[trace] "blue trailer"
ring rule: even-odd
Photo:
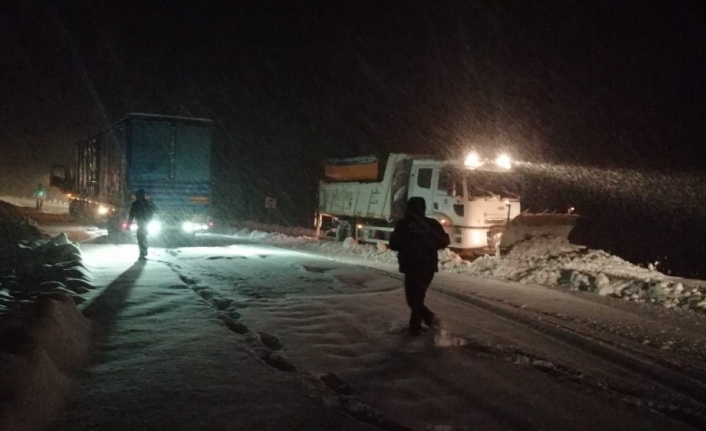
[[[111,127],[76,143],[76,162],[72,169],[64,165],[53,165],[51,169],[51,185],[57,187],[70,196],[69,212],[74,216],[91,220],[106,227],[111,235],[131,230],[127,223],[127,213],[138,189],[143,189],[159,211],[152,230],[154,235],[158,232],[190,235],[208,230],[211,225],[211,157],[213,126],[212,120],[205,119],[143,114],[131,114]]]

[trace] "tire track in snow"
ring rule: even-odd
[[[218,312],[217,317],[224,325],[228,329],[238,335],[245,335],[252,348],[247,351],[255,358],[269,366],[282,371],[293,372],[297,370],[288,358],[278,351],[284,348],[281,342],[276,336],[263,332],[252,331],[246,324],[240,321],[240,314],[237,310],[239,305],[233,300],[221,296],[206,285],[200,284],[198,279],[182,273],[181,268],[177,269],[173,264],[166,262],[167,264],[192,291]]]
[[[689,424],[698,424],[699,428],[704,428],[703,415],[665,403],[655,402],[646,399],[629,387],[604,386],[601,382],[571,368],[558,365],[540,357],[525,353],[518,349],[510,349],[492,346],[486,346],[472,340],[447,334],[440,341],[435,343],[439,346],[455,346],[496,358],[500,358],[522,367],[530,367],[546,374],[561,381],[567,381],[593,389],[605,391],[612,397],[645,410],[659,411],[668,416]],[[319,395],[328,406],[360,421],[387,430],[403,430],[409,429],[387,420],[368,405],[359,403],[340,392],[340,387],[330,380],[325,382],[323,376],[319,376],[314,378],[319,389],[325,389],[335,394],[323,392]],[[367,271],[374,271],[391,278],[402,279],[399,275],[363,265],[357,265],[338,261],[349,266],[357,266],[363,268]],[[297,370],[297,374],[301,376],[307,374],[305,370]],[[511,320],[515,325],[520,323]],[[198,268],[204,271],[208,268]],[[466,300],[461,302],[466,305]]]
[[[656,384],[680,398],[679,405],[665,395],[663,400],[649,399],[635,389],[614,383],[606,384],[581,372],[515,349],[490,348],[488,352],[506,358],[510,355],[512,362],[518,365],[529,365],[555,377],[617,394],[623,401],[636,406],[656,410],[666,415],[685,423],[706,430],[706,383],[675,367],[653,362],[655,358],[639,358],[617,345],[611,345],[563,325],[559,322],[549,322],[519,311],[516,307],[500,305],[476,295],[457,292],[437,284],[431,286],[430,290],[458,300],[470,306],[490,313],[497,317],[541,334],[602,361],[618,367],[634,377]],[[340,259],[335,257],[311,254],[297,250],[301,254],[328,259],[342,264],[356,267],[398,280],[403,280],[403,276],[386,270]],[[446,333],[446,345],[482,350],[490,347],[482,347],[476,342]]]
[[[181,266],[167,261],[162,261],[177,274],[184,284],[173,286],[173,288],[189,288],[203,300],[218,312],[217,317],[229,330],[239,335],[244,335],[251,346],[248,351],[254,358],[271,367],[281,371],[294,373],[298,372],[302,375],[303,379],[327,406],[363,423],[377,427],[385,431],[415,431],[384,416],[371,406],[353,399],[355,392],[349,385],[334,373],[330,372],[315,376],[308,372],[299,370],[286,356],[279,352],[284,346],[280,339],[274,335],[260,331],[253,331],[244,323],[240,321],[240,315],[237,311],[238,305],[235,301],[222,297],[208,286],[200,284],[198,279],[192,276],[184,274]]]
[[[506,306],[495,304],[488,300],[466,294],[459,293],[444,287],[435,286],[432,290],[457,299],[477,308],[488,311],[497,316],[517,323],[528,328],[536,330],[549,337],[565,343],[586,353],[619,366],[630,373],[639,375],[689,397],[703,406],[706,399],[706,386],[685,373],[670,369],[647,360],[638,358],[628,353],[608,344],[554,322],[550,322],[526,315]]]
[[[650,362],[655,358],[640,359],[620,350],[620,346],[606,346],[604,342],[561,325],[542,322],[535,317],[521,315],[515,310],[511,311],[478,297],[465,295],[437,285],[430,288],[431,290],[493,315],[501,319],[529,330],[575,350],[589,355],[604,363],[614,366],[641,382],[656,384],[666,390],[652,396],[646,396],[643,389],[626,384],[612,382],[604,383],[596,378],[567,366],[557,364],[533,354],[516,349],[495,349],[492,356],[503,358],[521,366],[530,366],[563,381],[570,381],[595,389],[599,389],[632,405],[656,411],[690,425],[695,425],[702,429],[706,429],[706,405],[701,399],[701,392],[706,390],[702,383],[676,370],[675,373],[662,374],[663,367]],[[397,273],[328,255],[324,255],[273,245],[269,245],[308,257],[323,258],[347,266],[356,267],[398,280],[403,280],[402,276]],[[435,340],[436,346],[445,347],[454,346],[474,350],[478,349],[478,343],[448,333],[440,340]],[[673,401],[675,396],[680,399],[677,404]],[[640,361],[637,366],[633,368],[634,361]],[[676,382],[669,379],[676,374]],[[351,293],[343,293],[339,296],[347,296]]]
[[[647,361],[653,361],[662,366],[683,374],[697,381],[706,382],[706,371],[702,368],[692,368],[677,364],[661,357],[649,355],[646,351],[641,351],[634,347],[624,344],[619,343],[620,339],[609,332],[597,339],[579,328],[582,323],[565,315],[552,312],[548,312],[514,304],[508,301],[484,296],[477,293],[475,296],[488,302],[516,310],[521,309],[523,313],[535,315],[535,319],[540,319],[548,321],[581,335],[612,346],[614,349],[623,350],[630,354],[641,358]]]

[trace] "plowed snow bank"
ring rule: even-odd
[[[471,276],[509,280],[521,283],[558,287],[591,292],[604,296],[610,296],[626,300],[653,303],[669,308],[675,307],[706,311],[706,287],[697,283],[692,284],[679,282],[655,270],[638,266],[601,250],[592,250],[585,247],[572,244],[562,239],[551,237],[540,237],[516,244],[508,254],[500,258],[486,255],[472,262],[467,261],[448,249],[440,252],[440,270],[465,274]],[[293,237],[278,233],[242,230],[237,234],[275,245],[295,247],[327,255],[356,256],[375,262],[392,264],[396,263],[396,253],[388,251],[384,247],[361,244],[350,241],[342,243],[330,241],[319,241],[314,238],[305,236]]]
[[[42,295],[34,302],[6,317],[0,323],[0,386],[2,393],[0,400],[0,430],[35,430],[41,428],[55,419],[69,392],[70,381],[67,375],[87,362],[90,343],[90,323],[78,310],[73,299],[66,295],[53,293]]]

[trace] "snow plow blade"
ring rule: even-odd
[[[568,236],[576,225],[579,216],[571,214],[538,214],[524,213],[513,218],[505,228],[502,234],[499,244],[499,251],[500,255],[506,254],[516,243],[536,237],[544,236],[562,238],[568,242]]]

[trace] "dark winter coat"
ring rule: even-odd
[[[136,199],[131,205],[129,214],[129,218],[130,222],[135,219],[138,225],[146,225],[150,221],[151,221],[157,210],[155,205],[148,200],[144,199]]]
[[[439,222],[435,219],[416,214],[408,214],[408,216],[402,219],[396,224],[389,243],[391,249],[398,252],[399,271],[403,273],[416,272],[438,272],[438,251],[447,247],[450,243],[449,237]]]

